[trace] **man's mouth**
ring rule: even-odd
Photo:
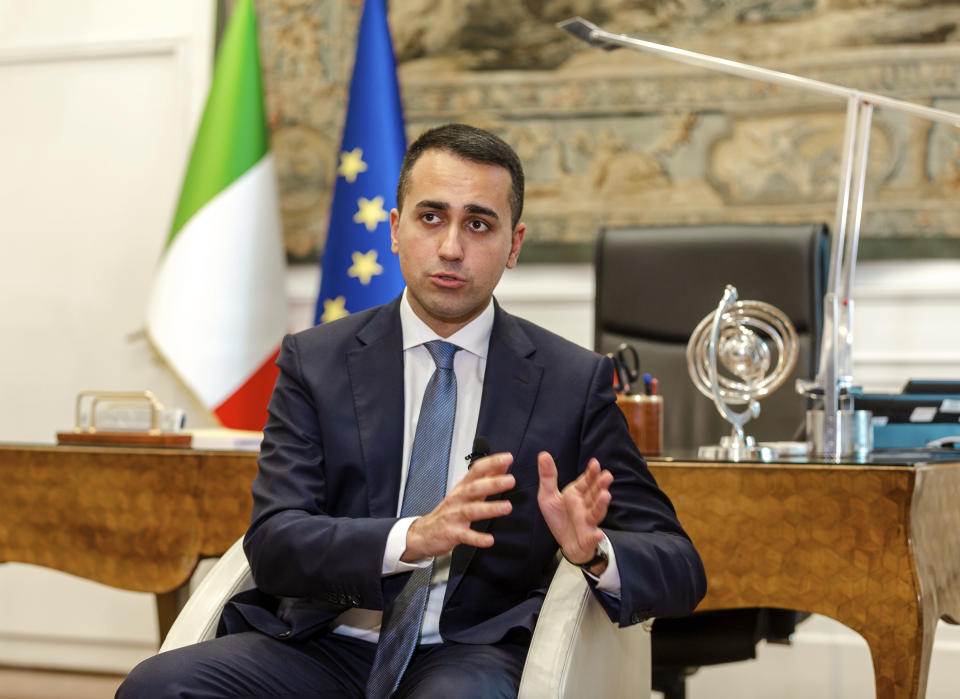
[[[454,274],[439,273],[431,275],[432,280],[439,286],[446,288],[458,288],[466,283],[463,278]]]

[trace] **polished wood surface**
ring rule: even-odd
[[[937,619],[960,620],[960,462],[907,466],[728,463],[651,461],[651,471],[674,502],[682,523],[702,555],[708,578],[708,592],[699,610],[761,606],[795,609],[829,616],[860,633],[868,643],[872,655],[878,697],[923,697]]]
[[[181,448],[189,448],[193,437],[188,433],[182,433],[115,431],[91,431],[72,430],[57,432],[57,443],[63,445],[133,446],[144,447]]]
[[[109,447],[0,445],[0,561],[17,561],[49,567],[123,589],[168,594],[187,582],[200,557],[219,555],[243,533],[249,521],[251,505],[250,484],[257,468],[255,453]]]
[[[650,468],[671,499],[703,558],[708,577],[708,592],[699,609],[771,606],[814,612],[832,617],[860,633],[869,644],[874,664],[878,697],[923,697],[937,618],[960,619],[960,462],[909,466],[725,463],[651,459]],[[246,530],[251,506],[250,484],[256,471],[256,453],[173,449],[0,445],[0,561],[20,561],[50,567],[117,587],[157,593],[168,618],[161,620],[161,635],[199,558],[221,554]]]

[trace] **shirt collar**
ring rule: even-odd
[[[449,337],[442,338],[417,316],[410,305],[408,297],[408,290],[404,289],[400,309],[400,316],[404,350],[438,339],[449,342],[480,357],[486,356],[494,318],[494,306],[491,300],[480,315]]]

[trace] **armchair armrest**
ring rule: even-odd
[[[651,686],[651,664],[650,623],[639,624],[626,628],[620,628],[610,620],[588,586],[581,571],[562,559],[547,593],[532,639],[522,676],[518,699],[545,699],[557,697],[632,697],[649,694]]]
[[[223,609],[227,601],[237,593],[254,586],[248,562],[242,547],[242,537],[230,547],[202,580],[177,617],[158,652],[164,652],[213,638]]]

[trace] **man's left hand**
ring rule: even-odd
[[[590,460],[585,471],[574,481],[568,484],[561,492],[558,488],[558,476],[555,462],[548,452],[540,452],[538,459],[539,480],[538,503],[548,527],[568,560],[576,564],[585,563],[594,557],[597,546],[604,536],[598,525],[606,515],[611,496],[609,490],[613,477],[609,471],[601,470],[599,462],[594,458]],[[606,568],[605,564],[600,564],[590,572],[598,576]]]

